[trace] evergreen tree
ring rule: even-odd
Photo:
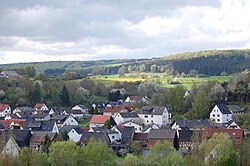
[[[61,101],[63,106],[69,106],[70,104],[69,94],[67,89],[65,85],[64,84],[60,97],[61,97]]]

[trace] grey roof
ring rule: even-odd
[[[39,121],[31,120],[30,122],[29,120],[28,127],[29,128],[40,128],[41,126],[41,121]]]
[[[51,115],[47,114],[36,114],[31,116],[34,118],[44,118]]]
[[[167,107],[161,106],[143,106],[139,112],[139,114],[143,114],[156,115],[162,115],[164,111],[166,108]]]
[[[73,129],[79,127],[78,125],[65,125],[60,129],[60,133],[62,133],[66,131],[66,133],[68,133]]]
[[[35,112],[34,108],[30,107],[16,107],[16,109],[18,109],[23,113],[25,113],[28,112],[26,113]]]
[[[40,131],[52,131],[55,124],[55,121],[42,121],[42,125],[41,126]]]
[[[108,132],[106,128],[102,127],[92,127],[91,129],[95,132]]]
[[[109,144],[110,142],[110,140],[107,134],[108,133],[98,132],[84,132],[80,140],[83,141],[88,141],[92,138],[93,138],[98,141],[99,140],[103,142],[104,143],[105,143]]]
[[[134,140],[143,141],[147,141],[148,137],[148,133],[135,133],[133,139]]]
[[[187,128],[191,130],[195,129],[196,128],[211,128],[212,126],[207,119],[195,119],[193,120],[177,120],[175,121],[179,126],[180,127],[183,129]]]
[[[150,125],[146,125],[143,129],[142,131],[144,132],[148,129],[154,125],[158,126],[156,124],[148,124]],[[159,128],[160,127],[158,127],[158,128]]]
[[[178,130],[179,136],[178,140],[180,141],[178,142],[191,142],[192,138],[193,132],[192,130]]]
[[[120,112],[120,115],[124,118],[139,118],[138,114],[134,112]]]
[[[232,112],[236,113],[239,112],[243,112],[243,109],[240,107],[236,105],[227,105],[228,109]]]
[[[219,104],[217,105],[222,114],[232,114],[228,107],[224,104]]]
[[[18,146],[22,148],[22,147],[30,145],[29,144],[29,139],[31,135],[30,131],[28,130],[23,130],[15,129],[13,130],[1,130],[0,133],[1,136],[4,132],[5,135],[10,135],[8,136],[12,135],[12,136],[16,142],[17,142]]]
[[[176,134],[176,130],[170,129],[151,129],[148,135],[148,139],[174,139]]]
[[[70,116],[68,115],[53,115],[51,118],[51,119],[56,120],[61,120],[62,121],[68,118]]]
[[[122,138],[131,138],[133,136],[134,132],[134,127],[132,126],[125,126],[122,132]]]
[[[1,71],[4,73],[9,76],[21,76],[15,71]]]

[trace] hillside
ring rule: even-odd
[[[123,66],[128,67],[129,65],[133,66],[133,71],[138,73],[138,67],[143,64],[145,65],[145,72],[150,72],[150,68],[153,64],[157,65],[158,72],[163,72],[162,68],[171,66],[175,73],[183,73],[187,74],[191,71],[196,71],[200,74],[210,75],[212,76],[221,75],[222,72],[228,74],[232,74],[240,72],[250,68],[250,49],[246,49],[244,50],[210,50],[194,52],[189,52],[171,55],[163,58],[143,59],[127,59],[87,61],[60,61],[46,62],[26,63],[10,64],[0,65],[0,69],[16,69],[23,68],[27,66],[34,66],[37,71],[43,73],[47,75],[60,75],[66,71],[73,71],[80,74],[86,75],[90,73],[98,75],[104,75],[117,74],[120,67]]]

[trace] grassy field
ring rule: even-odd
[[[180,85],[182,85],[188,88],[190,88],[192,87],[194,83],[204,83],[210,81],[217,81],[221,83],[224,82],[228,81],[233,77],[229,76],[213,76],[196,78],[192,77],[179,77],[165,76],[164,73],[145,73],[140,75],[136,74],[126,74],[124,78],[119,78],[119,76],[118,74],[114,75],[102,76],[94,77],[90,78],[97,83],[111,84],[117,82],[115,81],[122,82],[126,81],[129,82],[135,82],[139,81],[144,82],[148,81],[149,82],[156,82],[160,87],[164,87],[168,88],[169,87],[173,87],[177,85],[170,84],[168,83],[172,81],[177,81],[181,84],[177,84]]]

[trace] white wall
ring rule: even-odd
[[[210,114],[210,119],[214,120],[213,121],[213,122],[218,123],[228,123],[231,119],[232,121],[232,114],[222,114],[217,105],[213,108],[213,109]]]
[[[70,140],[74,141],[75,143],[80,141],[82,134],[78,134],[73,128],[68,134]]]
[[[70,115],[65,121],[63,124],[63,126],[66,125],[78,125],[78,122]]]

